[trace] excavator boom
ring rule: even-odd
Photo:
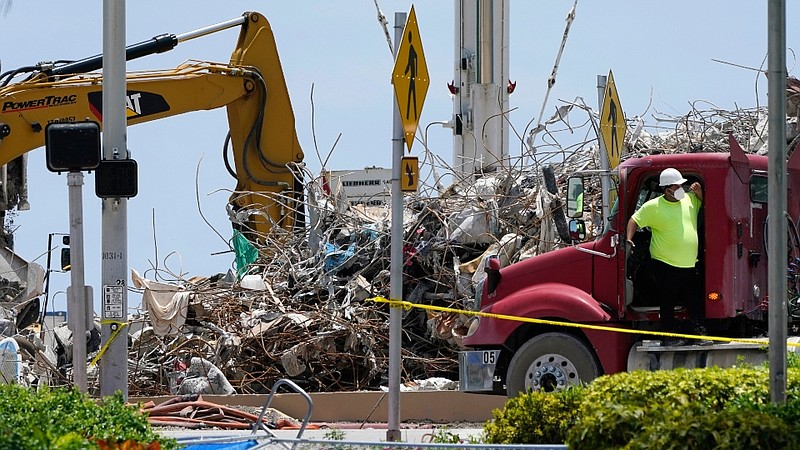
[[[271,234],[292,230],[302,223],[302,152],[295,130],[295,119],[271,27],[265,17],[258,13],[248,12],[234,22],[242,27],[229,64],[198,61],[191,61],[169,70],[131,72],[127,74],[127,124],[134,125],[188,112],[226,107],[234,164],[224,161],[237,183],[229,204],[239,221],[233,224],[253,241],[264,242]],[[0,75],[0,100],[0,163],[4,168],[0,174],[4,189],[0,199],[0,213],[25,205],[25,153],[44,145],[44,129],[49,123],[94,121],[103,126],[102,74],[82,70],[95,70],[100,66],[96,56],[76,62],[54,67],[41,67],[21,82],[9,83],[10,75]],[[128,48],[128,59],[166,50],[177,44],[182,38],[164,34],[151,40],[153,45],[137,44]]]

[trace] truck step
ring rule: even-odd
[[[642,345],[635,345],[628,354],[627,371],[642,370],[652,371],[659,370],[669,370],[677,368],[697,368],[716,367],[727,368],[737,364],[744,363],[756,365],[766,362],[768,358],[768,347],[760,343],[749,344],[737,342],[733,343],[715,343],[711,345],[697,345],[665,346],[659,341],[643,341]]]

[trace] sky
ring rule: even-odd
[[[767,2],[747,0],[599,1],[580,0],[544,116],[551,116],[557,106],[581,96],[588,105],[597,107],[597,77],[612,71],[625,117],[642,116],[648,124],[654,113],[678,115],[688,113],[692,101],[703,100],[709,108],[732,109],[766,104],[767,78],[754,69],[766,70],[767,38]],[[297,133],[310,171],[318,174],[325,159],[329,170],[352,170],[368,166],[391,167],[392,112],[395,105],[390,77],[394,63],[373,0],[218,1],[196,0],[139,0],[126,3],[126,36],[130,44],[164,33],[183,33],[240,16],[245,10],[262,12],[272,25],[296,118]],[[231,230],[225,210],[229,191],[236,185],[222,163],[221,150],[228,127],[224,109],[191,113],[127,128],[127,145],[139,167],[139,195],[128,202],[128,266],[152,278],[152,267],[168,268],[177,277],[209,276],[232,269],[234,256],[218,233],[229,239]],[[102,53],[102,1],[72,2],[14,0],[4,16],[0,7],[0,72],[41,61],[75,59]],[[510,0],[510,77],[518,85],[510,100],[512,125],[521,129],[538,117],[573,0]],[[69,233],[66,175],[47,172],[44,148],[29,153],[29,211],[21,211],[15,219],[15,252],[45,267],[48,233]],[[431,82],[420,120],[420,129],[431,122],[451,120],[453,106],[447,85],[454,77],[454,4],[452,0],[424,0],[414,4]],[[232,29],[180,44],[175,50],[129,62],[128,70],[167,69],[190,59],[227,63],[239,32]],[[93,174],[86,175],[83,196],[86,281],[95,291],[95,310],[99,312],[101,269],[101,201],[94,196]],[[441,127],[428,129],[429,149],[448,162],[452,159],[452,131]],[[49,310],[66,310],[66,291],[71,275],[52,273]],[[390,35],[395,12],[409,12],[412,1],[378,0],[378,6],[389,21]],[[787,71],[796,75],[794,50],[799,34],[791,25],[787,31]],[[800,4],[788,1],[786,17],[798,17]],[[128,296],[130,308],[141,303],[134,293]],[[512,138],[511,157],[520,143]]]

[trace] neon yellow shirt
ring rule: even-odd
[[[652,234],[650,246],[651,257],[674,267],[685,268],[694,267],[697,261],[698,249],[698,235],[697,226],[699,209],[702,203],[691,191],[680,201],[674,203],[667,200],[662,196],[648,201],[631,216],[640,228],[650,227]]]

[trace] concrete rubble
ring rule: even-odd
[[[171,282],[146,279],[133,270],[133,284],[143,292],[143,311],[129,320],[129,396],[266,393],[278,378],[290,378],[308,392],[374,390],[387,386],[389,307],[369,300],[375,296],[389,297],[389,262],[390,208],[350,206],[315,180],[307,183],[307,233],[293,236],[267,236],[246,270]],[[543,131],[551,137],[536,147],[529,141],[524,170],[506,169],[484,174],[472,184],[455,182],[446,188],[430,181],[415,195],[406,197],[404,212],[404,301],[459,309],[467,308],[474,299],[474,287],[483,278],[482,261],[491,255],[499,255],[503,266],[567,245],[562,204],[567,175],[578,170],[599,168],[597,139],[573,145],[576,128]],[[656,126],[646,127],[640,117],[629,119],[626,156],[662,152],[726,152],[731,133],[748,153],[767,153],[766,108],[731,111],[693,109],[680,118],[653,113]],[[427,312],[417,308],[404,311],[402,377],[408,389],[454,389],[457,385],[457,353],[467,328],[467,316],[454,313]],[[53,347],[45,346],[35,327],[20,326],[19,318],[25,304],[0,303],[0,333],[18,340],[23,368],[18,381],[27,384],[68,384],[71,370],[71,333],[64,327],[56,328]],[[593,185],[588,192],[591,207],[585,214],[586,223],[599,225],[600,188]],[[99,352],[98,326],[87,335],[90,360]],[[596,114],[577,103],[563,110],[596,118]],[[89,370],[90,383],[97,389],[96,365]],[[567,122],[565,118],[547,125],[554,128]],[[789,127],[796,130],[796,119],[790,117]],[[436,166],[434,173],[450,169]]]

